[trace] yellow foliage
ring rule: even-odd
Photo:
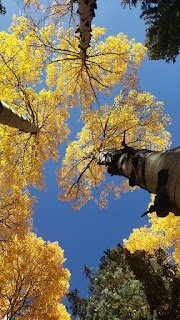
[[[145,56],[146,50],[140,43],[137,43],[133,40],[129,41],[126,35],[120,34],[116,36],[112,36],[102,40],[105,34],[105,28],[93,28],[91,44],[87,51],[86,57],[81,56],[79,46],[79,39],[73,35],[75,30],[71,29],[64,31],[63,29],[59,30],[60,43],[57,45],[57,49],[54,54],[54,58],[48,66],[47,69],[47,84],[50,86],[55,86],[57,90],[61,92],[64,100],[70,106],[80,105],[84,108],[89,107],[97,98],[97,94],[100,93],[107,94],[116,84],[120,83],[132,88],[136,81],[136,72],[141,64],[143,57]]]
[[[29,98],[31,108],[35,118],[35,122],[38,124],[39,130],[37,134],[24,133],[19,131],[18,129],[13,129],[7,126],[0,125],[0,138],[1,164],[4,169],[0,173],[1,181],[3,181],[3,185],[0,185],[0,189],[5,187],[9,188],[14,184],[22,187],[26,187],[30,184],[38,185],[40,186],[43,180],[43,163],[49,159],[58,160],[58,147],[67,137],[69,131],[65,122],[68,117],[67,111],[63,108],[59,106],[58,97],[52,92],[43,90],[38,93],[33,92]],[[21,115],[26,107],[22,99],[22,104],[17,108],[16,106],[17,111],[21,110]],[[14,110],[16,105],[12,104],[14,108]],[[9,100],[7,96],[6,101]]]
[[[4,169],[0,174],[4,183],[0,188],[4,190],[12,185],[17,185],[21,187],[26,187],[30,184],[42,186],[43,182],[43,163],[51,158],[57,161],[59,144],[67,138],[69,131],[65,123],[68,117],[67,106],[73,106],[79,102],[85,107],[92,105],[98,91],[106,92],[120,81],[130,86],[134,83],[137,70],[145,53],[145,49],[142,45],[129,40],[122,33],[115,37],[108,37],[105,41],[101,40],[105,32],[104,28],[94,28],[92,34],[92,44],[87,53],[87,62],[82,59],[78,45],[78,40],[74,37],[72,28],[66,31],[61,28],[56,29],[53,23],[47,25],[41,28],[30,22],[26,17],[15,18],[8,32],[0,32],[0,42],[1,46],[0,57],[0,71],[1,93],[0,99],[6,102],[17,112],[38,126],[38,133],[34,135],[26,134],[5,126],[0,126],[0,139],[1,164]],[[54,90],[38,90],[42,79],[47,67],[47,81],[49,86],[54,86]],[[134,117],[128,115],[129,109],[123,114],[129,119]],[[96,171],[101,172],[97,165]]]
[[[31,208],[34,202],[34,198],[30,198],[28,191],[23,192],[17,187],[13,186],[11,191],[3,193],[1,191],[0,202],[0,245],[4,245],[4,242],[11,241],[16,234],[18,234],[19,238],[25,237],[23,236],[28,233],[31,227],[31,222],[32,208]]]
[[[39,6],[40,4],[38,0],[24,0],[25,6],[30,7],[28,6],[33,5],[36,9],[40,7]]]
[[[33,233],[28,233],[23,240],[17,236],[9,243],[4,245],[0,255],[0,267],[1,271],[0,282],[0,314],[5,315],[9,318],[14,317],[19,320],[29,319],[38,320],[46,319],[61,320],[70,320],[70,317],[66,311],[64,306],[60,304],[60,302],[66,293],[68,288],[68,283],[70,275],[68,270],[63,268],[62,265],[65,260],[63,256],[63,251],[58,245],[58,243],[52,243],[43,241],[41,238],[37,238]]]
[[[93,28],[91,44],[87,51],[86,56],[82,55],[79,47],[79,39],[74,36],[74,29],[65,30],[52,22],[40,28],[23,16],[17,19],[16,16],[8,32],[0,32],[0,81],[1,85],[0,98],[16,111],[38,126],[38,134],[25,133],[0,124],[0,180],[4,183],[0,184],[1,201],[0,206],[0,234],[4,244],[0,248],[0,315],[16,316],[17,320],[31,319],[35,320],[50,319],[69,320],[70,318],[63,305],[59,303],[68,289],[69,272],[61,266],[64,261],[63,252],[56,243],[47,243],[30,232],[32,202],[26,189],[31,184],[41,187],[43,183],[43,167],[45,160],[58,160],[58,147],[67,137],[69,132],[66,122],[69,115],[67,107],[81,105],[85,110],[81,117],[85,124],[76,141],[69,144],[63,163],[62,169],[58,174],[58,181],[65,193],[60,199],[75,200],[75,209],[84,205],[86,201],[93,198],[92,188],[98,189],[105,181],[105,169],[97,164],[96,153],[103,150],[122,148],[123,133],[126,129],[126,143],[137,148],[148,148],[154,150],[161,150],[168,147],[170,135],[165,129],[170,119],[163,112],[163,105],[147,92],[139,92],[135,90],[137,82],[136,74],[146,51],[142,44],[130,40],[123,34],[108,37],[104,41],[105,28]],[[178,229],[175,229],[175,217],[170,215],[163,219],[165,225],[152,215],[152,227],[134,231],[134,233],[126,243],[132,250],[140,245],[140,236],[142,233],[145,240],[144,249],[149,250],[161,247],[175,247],[173,255],[176,261],[180,260],[178,236]],[[122,92],[111,106],[104,105],[93,111],[91,107],[95,101],[99,100],[100,94],[108,94],[117,84],[121,84]],[[118,185],[108,182],[100,190],[99,198],[101,207],[106,205],[108,193],[113,192],[117,198],[122,190],[128,191],[127,183],[123,182]],[[50,13],[61,17],[72,9],[69,1],[52,2]],[[38,0],[25,1],[26,6],[33,4],[36,9],[42,9]],[[40,90],[39,86],[45,79],[49,88]]]
[[[1,86],[0,99],[4,101],[19,114],[36,125],[39,129],[36,134],[25,133],[13,128],[0,124],[0,182],[0,238],[1,243],[0,266],[1,271],[0,284],[0,314],[9,318],[16,316],[16,319],[37,319],[69,320],[70,318],[63,305],[59,304],[68,289],[69,272],[62,268],[63,259],[63,251],[59,248],[57,243],[47,243],[30,232],[33,199],[30,199],[27,187],[31,184],[41,187],[43,182],[43,164],[49,159],[58,160],[58,146],[66,139],[69,132],[66,122],[69,115],[66,109],[62,104],[61,94],[50,90],[39,90],[49,53],[45,49],[38,37],[38,31],[24,16],[14,20],[9,32],[0,32],[0,80]],[[39,34],[43,40],[47,42],[53,31],[53,25],[40,29]]]
[[[39,14],[41,18],[41,19],[46,21],[46,23],[52,21],[55,23],[59,22],[60,19],[67,14],[73,10],[73,2],[70,0],[57,0],[53,1],[45,0],[41,1],[37,0],[22,0],[24,3],[24,9],[26,9],[26,6],[29,10],[29,7],[34,8],[36,12],[37,11],[39,10]]]
[[[125,247],[133,253],[137,250],[144,250],[150,253],[154,253],[155,250],[162,248],[166,250],[169,254],[170,259],[174,259],[179,266],[180,264],[180,221],[178,216],[174,216],[174,213],[169,213],[169,215],[163,219],[156,216],[156,213],[151,214],[149,221],[150,226],[146,226],[139,228],[134,229],[127,240],[124,240]]]
[[[0,138],[1,166],[5,169],[0,172],[1,180],[3,184],[0,189],[9,188],[14,184],[21,187],[25,187],[30,184],[42,184],[43,176],[43,163],[51,158],[57,161],[58,157],[58,147],[62,141],[64,141],[69,133],[68,127],[65,123],[69,115],[66,109],[61,103],[61,96],[58,92],[50,91],[44,89],[39,92],[38,88],[44,69],[45,63],[47,56],[46,50],[40,47],[41,43],[38,39],[37,34],[24,16],[18,19],[15,19],[10,29],[12,33],[0,32],[0,42],[1,46],[0,57],[0,80],[1,86],[0,99],[4,101],[18,113],[37,125],[39,129],[37,134],[31,134],[20,132],[19,130],[10,128],[8,126],[0,125]],[[47,40],[53,29],[49,26],[40,31]]]
[[[0,31],[0,42],[1,46],[0,55],[0,81],[4,86],[6,90],[13,94],[12,99],[13,102],[14,97],[18,98],[17,94],[20,90],[23,95],[23,88],[27,86],[33,85],[40,82],[42,72],[47,55],[46,51],[42,48],[38,49],[41,43],[37,38],[35,40],[35,31],[34,31],[26,18],[22,16],[18,20],[15,16],[11,26],[9,29],[9,33],[4,31]],[[19,89],[16,93],[15,88]],[[2,93],[5,91],[3,89]]]
[[[78,135],[76,140],[70,143],[67,148],[65,157],[63,161],[62,169],[58,173],[58,181],[65,194],[59,198],[69,200],[75,199],[75,203],[74,207],[77,209],[81,206],[88,200],[92,198],[92,188],[95,187],[97,189],[105,181],[105,174],[106,167],[97,165],[96,153],[103,150],[118,149],[122,148],[123,133],[126,129],[126,141],[127,145],[132,146],[138,149],[144,148],[154,150],[161,150],[167,148],[169,145],[170,134],[164,129],[169,121],[169,117],[163,114],[163,104],[160,102],[156,102],[154,97],[146,92],[140,92],[133,90],[126,94],[120,94],[115,100],[113,106],[102,106],[96,111],[85,112],[82,117],[85,123],[84,127]],[[107,203],[106,199],[109,192],[115,191],[116,197],[121,189],[127,191],[127,185],[123,183],[117,186],[108,182],[100,195],[101,206],[105,206]]]

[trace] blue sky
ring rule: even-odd
[[[98,208],[93,202],[89,202],[86,206],[79,211],[74,212],[69,203],[61,202],[57,200],[59,190],[56,181],[56,172],[57,164],[50,161],[45,165],[45,172],[47,187],[47,191],[42,191],[32,190],[32,193],[37,196],[38,201],[34,208],[34,229],[38,235],[42,237],[46,240],[57,241],[64,250],[65,257],[67,258],[66,265],[71,272],[71,289],[76,287],[86,294],[86,282],[83,278],[82,273],[83,265],[96,266],[104,250],[122,242],[123,239],[128,237],[133,228],[139,227],[147,223],[147,217],[141,219],[140,215],[146,210],[149,199],[148,193],[142,190],[138,190],[124,195],[118,200],[110,199],[108,208],[103,210]],[[150,61],[146,58],[139,73],[141,89],[148,91],[155,95],[158,100],[164,101],[165,105],[165,112],[169,113],[172,119],[172,123],[169,128],[172,135],[172,146],[177,146],[179,142],[180,98],[180,91],[179,89],[180,59],[174,64],[161,61]],[[144,42],[145,28],[144,21],[139,18],[140,11],[136,9],[121,9],[119,0],[99,0],[94,23],[97,26],[102,26],[107,28],[108,35],[115,35],[120,32],[127,34],[130,38],[134,38],[138,41]],[[18,14],[18,10],[14,0],[10,1],[4,1],[7,11],[7,15],[0,17],[1,25],[1,30],[6,30],[11,20],[12,13]],[[74,123],[75,117],[70,122]]]

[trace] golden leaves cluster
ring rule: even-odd
[[[88,49],[85,56],[80,53],[79,44],[79,39],[73,35],[75,29],[71,29],[64,31],[63,29],[59,31],[60,40],[51,62],[47,68],[47,85],[54,87],[61,92],[64,100],[70,106],[80,105],[86,109],[90,107],[94,101],[98,102],[99,96],[96,95],[110,93],[112,88],[121,82],[125,86],[131,87],[135,85],[136,80],[136,72],[141,64],[142,60],[145,55],[146,50],[141,43],[137,43],[133,40],[129,41],[126,35],[120,34],[104,39],[106,30],[103,28],[93,28],[92,35],[91,45]]]
[[[58,145],[65,140],[69,132],[66,122],[68,115],[66,108],[62,106],[60,94],[50,90],[38,90],[39,83],[43,80],[41,78],[44,71],[47,54],[43,48],[38,49],[40,44],[38,38],[34,36],[34,31],[30,28],[26,18],[23,17],[14,21],[12,28],[13,32],[9,33],[3,32],[0,33],[0,41],[1,45],[0,64],[1,100],[5,101],[11,107],[18,113],[26,118],[38,127],[38,133],[33,135],[29,133],[24,133],[0,124],[0,141],[1,162],[4,169],[0,174],[4,182],[2,186],[15,184],[26,188],[30,183],[35,185],[43,180],[43,163],[49,159],[58,160]],[[46,39],[49,33],[49,28],[46,29]]]
[[[41,238],[37,238],[34,233],[29,233],[21,240],[17,235],[9,244],[5,243],[0,255],[0,266],[1,270],[0,283],[0,312],[2,316],[6,315],[8,319],[15,318],[19,320],[28,319],[37,319],[70,320],[70,317],[67,313],[64,306],[59,303],[67,291],[69,278],[69,271],[61,267],[64,261],[63,252],[59,247],[57,243],[51,243],[43,241]]]
[[[135,80],[137,70],[145,53],[145,48],[140,44],[128,40],[126,36],[120,34],[115,37],[108,37],[105,41],[101,41],[105,33],[105,28],[94,28],[92,34],[92,43],[85,60],[80,55],[80,51],[78,47],[78,39],[74,37],[72,28],[66,31],[62,28],[56,29],[52,23],[40,28],[23,16],[14,20],[8,32],[0,32],[1,51],[0,56],[0,81],[2,90],[1,99],[11,106],[15,111],[24,116],[38,127],[38,133],[33,135],[20,132],[16,129],[12,129],[6,126],[0,126],[0,134],[1,140],[0,147],[2,168],[7,168],[0,172],[1,177],[4,182],[0,187],[3,191],[6,186],[17,185],[22,188],[26,188],[30,184],[42,186],[43,182],[43,163],[51,158],[58,160],[58,145],[67,138],[69,132],[66,122],[68,115],[67,107],[80,103],[85,107],[90,106],[97,97],[98,92],[107,92],[116,84],[124,81],[130,86]],[[50,90],[39,90],[39,84],[43,81],[47,70],[47,84],[53,88]],[[96,171],[101,171],[98,167]]]
[[[155,97],[146,92],[139,92],[134,89],[125,94],[121,94],[115,98],[114,104],[110,106],[102,106],[96,111],[85,112],[82,117],[85,124],[81,131],[77,136],[77,139],[69,144],[62,164],[62,168],[58,173],[58,182],[60,186],[65,192],[59,199],[74,200],[74,207],[77,209],[93,197],[93,187],[99,192],[99,186],[103,184],[105,180],[105,172],[106,168],[97,164],[96,154],[101,151],[107,151],[111,149],[122,149],[123,134],[126,130],[126,144],[138,148],[143,148],[155,150],[161,150],[167,148],[169,145],[170,134],[165,129],[170,120],[168,116],[163,114],[163,104],[160,102],[156,102]],[[116,197],[121,189],[127,191],[127,184],[125,183],[116,186],[108,181],[104,186],[104,188],[100,194],[101,206],[105,206],[107,202],[106,199],[109,192],[115,191]]]
[[[158,218],[155,212],[150,215],[149,222],[149,226],[146,225],[140,228],[135,228],[130,235],[129,238],[124,240],[124,244],[127,249],[132,253],[138,250],[144,250],[152,254],[160,248],[164,249],[168,253],[168,257],[171,261],[173,259],[177,264],[180,268],[180,224],[179,217],[174,215],[174,213],[169,213],[167,217],[162,218]],[[149,203],[149,208],[154,202],[154,195],[152,195],[152,202]]]
[[[39,130],[37,134],[26,133],[20,132],[16,129],[9,128],[8,126],[0,126],[0,134],[1,140],[0,144],[1,154],[1,161],[3,170],[0,173],[3,183],[0,187],[0,189],[13,184],[23,187],[26,187],[31,184],[41,186],[43,182],[43,166],[44,162],[51,158],[51,159],[56,160],[58,159],[58,147],[66,138],[69,132],[65,122],[68,116],[68,114],[66,110],[58,106],[58,103],[53,93],[42,90],[42,91],[33,95],[31,106],[33,106],[37,118]]]
[[[41,1],[37,0],[22,0],[20,1],[24,3],[24,9],[27,14],[28,9],[33,8],[37,13],[37,10],[42,20],[46,21],[46,23],[48,22],[59,23],[59,22],[63,17],[69,13],[72,15],[73,13],[73,0],[53,0],[55,1],[45,0]]]
[[[0,267],[1,271],[0,280],[0,315],[9,319],[15,318],[20,320],[23,319],[35,319],[40,320],[45,319],[70,320],[70,317],[65,308],[60,302],[65,294],[67,293],[70,274],[68,270],[63,268],[63,264],[65,260],[63,256],[63,251],[57,243],[46,242],[39,238],[31,231],[32,227],[31,222],[33,200],[30,196],[28,191],[23,191],[16,186],[12,186],[11,190],[7,192],[1,193],[0,204]]]
[[[156,213],[153,213],[149,220],[151,226],[146,226],[139,228],[134,229],[127,240],[124,240],[125,247],[133,253],[137,250],[144,250],[148,252],[153,254],[155,250],[162,248],[168,252],[170,261],[172,258],[180,267],[180,224],[179,217],[175,217],[173,213],[169,213],[167,217],[160,219],[156,216]]]
[[[46,242],[39,238],[31,231],[32,225],[31,226],[32,207],[34,200],[30,196],[28,191],[23,191],[14,185],[11,191],[1,194],[0,203],[0,267],[1,271],[0,280],[0,315],[9,319],[35,319],[40,320],[48,318],[54,320],[70,320],[70,317],[65,308],[60,302],[68,290],[70,274],[68,270],[62,267],[65,260],[63,256],[63,251],[57,243]]]
[[[9,192],[1,192],[0,201],[0,242],[3,247],[5,242],[11,241],[16,234],[18,234],[19,238],[23,238],[25,234],[26,234],[30,231],[31,227],[32,206],[34,202],[34,198],[30,198],[29,191],[20,192],[22,191],[17,187],[13,187]]]
[[[30,195],[28,188],[31,184],[42,188],[43,182],[43,170],[44,162],[50,159],[57,160],[59,155],[58,150],[59,145],[67,138],[69,132],[66,122],[69,115],[66,109],[62,104],[60,94],[51,90],[40,89],[40,85],[49,53],[42,47],[35,30],[24,16],[14,20],[9,32],[0,32],[0,82],[1,86],[0,99],[4,101],[15,111],[37,126],[39,131],[35,134],[25,133],[5,125],[0,125],[0,227],[0,266],[1,270],[0,283],[0,313],[2,317],[21,319],[47,319],[69,320],[70,318],[65,308],[60,302],[68,289],[69,271],[63,268],[63,252],[57,243],[47,243],[32,233],[32,207],[34,200]],[[47,40],[52,31],[51,25],[42,29],[40,33]]]

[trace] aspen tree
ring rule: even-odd
[[[8,33],[4,31],[0,32],[0,41],[1,45],[0,56],[0,72],[1,92],[0,117],[0,150],[1,156],[0,160],[1,166],[0,177],[3,182],[0,186],[1,192],[5,192],[5,187],[9,190],[14,184],[20,188],[26,188],[30,184],[42,186],[43,176],[43,163],[50,158],[56,160],[58,159],[58,145],[67,138],[69,131],[66,122],[69,115],[66,106],[62,105],[61,94],[52,90],[39,90],[39,86],[48,54],[44,48],[40,48],[41,43],[38,38],[33,27],[24,16],[19,18],[15,18]],[[52,27],[41,28],[42,38],[45,37],[47,41],[52,31]],[[6,100],[7,105],[3,104]]]
[[[153,151],[155,152],[145,150],[158,150],[167,149],[169,145],[170,134],[165,129],[169,121],[169,117],[163,113],[163,104],[160,102],[156,102],[155,97],[148,93],[132,90],[125,94],[121,93],[115,100],[114,104],[109,106],[102,106],[96,111],[89,111],[83,115],[84,125],[76,140],[72,142],[68,145],[62,167],[58,174],[58,180],[61,187],[65,192],[60,197],[60,199],[74,200],[77,208],[84,204],[95,196],[92,192],[93,188],[99,189],[100,195],[100,204],[104,206],[107,204],[107,199],[108,193],[114,191],[116,196],[119,196],[119,192],[129,190],[127,183],[120,180],[119,185],[116,178],[116,184],[108,180],[105,184],[105,174],[108,167],[111,174],[121,174],[130,179],[131,186],[135,186],[136,172],[132,172],[132,159],[137,150],[145,149],[136,153],[139,161],[137,165],[142,182],[137,185],[144,186],[142,176],[143,168],[143,158],[151,154],[163,155],[163,152]],[[152,164],[151,171],[146,179],[149,179],[146,185],[151,186],[151,177],[153,177],[153,184],[158,183],[154,176],[158,175]],[[121,155],[123,159],[123,169],[120,171],[115,167],[113,171],[113,164],[115,165]],[[172,204],[167,206],[167,210],[179,206],[176,193],[176,203],[171,197]],[[126,132],[126,140],[128,147],[123,145],[124,129]],[[176,192],[175,185],[171,185],[172,189],[172,194]],[[150,192],[155,192],[156,185],[153,185],[153,189],[149,189]],[[111,156],[115,155],[115,160],[111,164]],[[179,154],[176,149],[174,153],[177,159]],[[178,170],[178,163],[176,169],[176,177]],[[162,215],[168,214],[166,210]],[[165,181],[169,184],[169,180]]]
[[[123,176],[129,179],[129,185],[133,187],[138,186],[156,195],[154,203],[147,212],[151,213],[155,211],[159,217],[163,217],[167,216],[169,212],[173,212],[176,215],[180,216],[180,147],[165,151],[153,151],[144,149],[138,150],[134,148],[124,145],[124,148],[117,150],[116,149],[105,152],[100,152],[97,156],[98,164],[106,166],[108,174]]]

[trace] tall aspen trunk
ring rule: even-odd
[[[19,130],[27,133],[31,133],[33,134],[37,133],[38,129],[38,127],[34,124],[28,120],[23,116],[18,114],[5,103],[2,101],[0,101],[0,124],[4,124],[14,128],[18,128]]]
[[[91,23],[93,19],[95,16],[95,9],[97,9],[96,0],[77,0],[78,6],[77,14],[78,13],[80,17],[80,22],[78,27],[76,31],[77,34],[79,34],[79,39],[80,43],[79,45],[81,57],[84,59],[86,58],[86,51],[90,44],[91,36]]]
[[[106,152],[99,152],[96,157],[99,165],[106,165],[108,174],[128,177],[130,186],[138,186],[156,195],[154,205],[150,207],[149,213],[155,211],[159,217],[163,217],[167,216],[169,212],[172,212],[179,217],[180,213],[180,147],[164,152],[153,151],[144,149],[142,150],[137,150],[131,147],[126,146],[122,149],[118,150],[110,150]]]

